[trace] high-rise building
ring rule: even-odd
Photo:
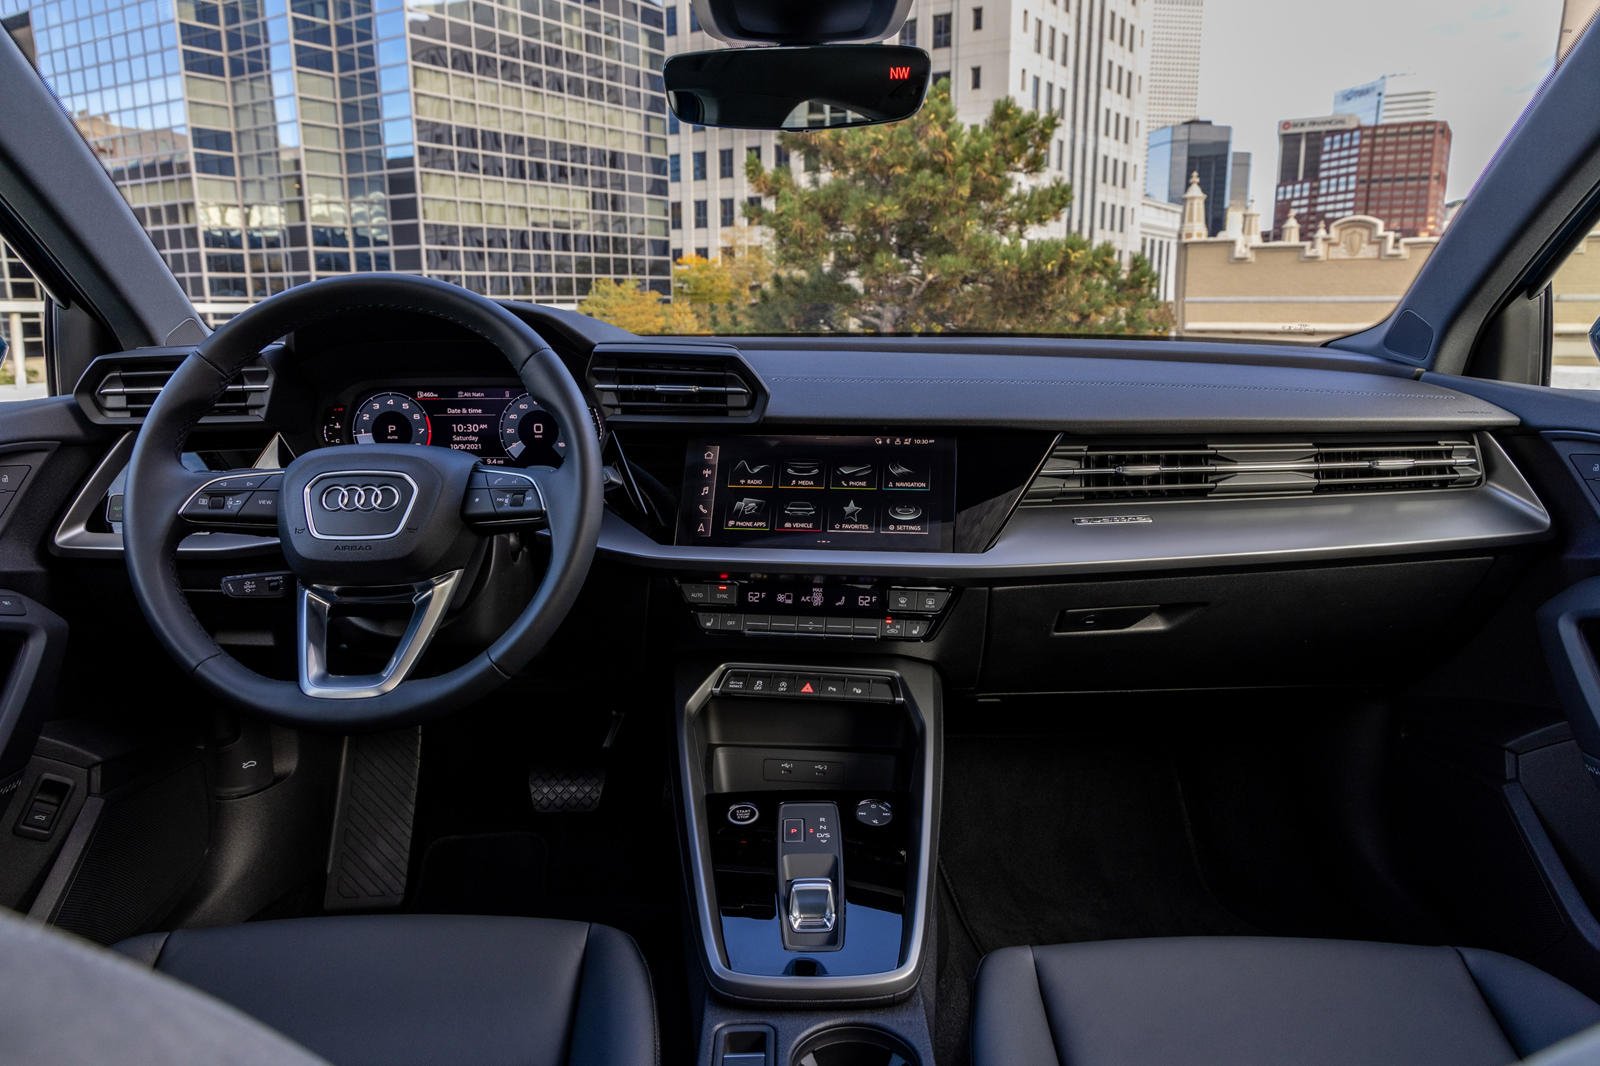
[[[599,278],[635,279],[665,293],[670,287],[666,115],[659,74],[664,47],[662,8],[647,0],[507,2],[503,0],[348,0],[290,5],[286,0],[102,0],[0,0],[8,30],[29,35],[37,66],[101,158],[176,275],[197,302],[221,312],[312,278],[358,270],[402,270],[443,278],[488,294],[573,303]]]
[[[996,100],[1008,96],[1023,107],[1061,116],[1044,179],[1066,179],[1075,193],[1069,212],[1050,231],[1080,233],[1095,242],[1109,242],[1126,257],[1139,251],[1138,212],[1142,198],[1146,124],[1145,109],[1151,2],[1130,0],[915,0],[898,40],[929,51],[934,79],[948,78],[959,119],[970,124],[985,120]],[[672,244],[675,254],[716,255],[749,239],[742,207],[751,194],[743,160],[753,153],[766,165],[797,163],[780,155],[776,134],[684,126],[671,125]],[[720,46],[699,28],[691,0],[665,0],[669,52],[681,52]]]
[[[1229,206],[1244,206],[1233,201],[1248,194],[1249,154],[1231,152],[1232,128],[1205,120],[1193,120],[1152,131],[1149,140],[1149,160],[1145,193],[1152,199],[1178,205],[1183,203],[1193,174],[1198,173],[1201,192],[1205,193],[1205,221],[1209,234],[1224,232]],[[1243,168],[1243,185],[1235,192],[1236,168]]]
[[[1204,0],[1152,0],[1147,126],[1152,130],[1185,122],[1198,117],[1198,96]]]
[[[1333,98],[1332,114],[1355,116],[1363,126],[1385,124],[1435,120],[1437,116],[1437,91],[1417,85],[1414,74],[1389,74],[1371,81],[1337,91]]]
[[[1280,235],[1291,214],[1306,233],[1352,214],[1380,218],[1388,231],[1409,237],[1437,235],[1444,222],[1444,200],[1452,135],[1447,122],[1431,121],[1362,125],[1356,116],[1346,114],[1280,122],[1280,153],[1272,232]]]

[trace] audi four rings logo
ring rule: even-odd
[[[357,484],[334,484],[324,489],[319,500],[321,507],[329,512],[385,512],[391,510],[399,504],[401,498],[398,489],[391,485]]]

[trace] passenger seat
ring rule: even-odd
[[[1255,938],[1174,938],[1006,948],[987,955],[978,973],[973,1028],[973,1066],[1106,1066],[1110,1064],[1205,1066],[1406,1064],[1410,1066],[1505,1066],[1600,1023],[1600,1004],[1527,963],[1486,950],[1323,940]]]

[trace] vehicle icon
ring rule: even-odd
[[[815,517],[817,510],[815,504],[805,501],[794,501],[784,505],[784,517],[796,519],[807,519]]]

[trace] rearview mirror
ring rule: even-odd
[[[903,46],[826,46],[725,49],[676,55],[667,60],[663,72],[669,105],[681,121],[697,125],[747,129],[799,131],[868,125],[903,120],[919,111],[927,86],[931,59],[922,49]]]

